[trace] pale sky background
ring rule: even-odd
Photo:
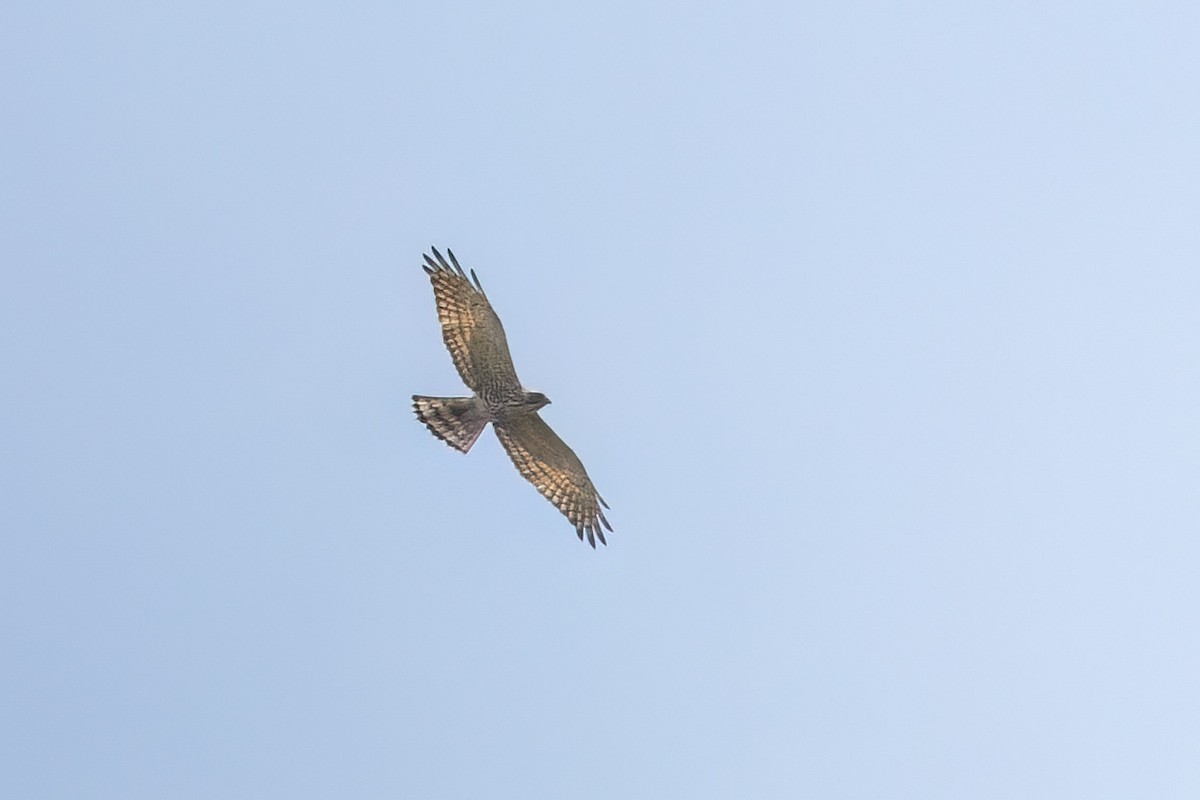
[[[1200,798],[1200,7],[1193,3],[463,4],[18,4],[0,11],[0,795],[6,798]],[[440,339],[421,252],[446,245],[477,272],[504,321],[522,380],[553,398],[543,415],[579,454],[612,508],[610,546],[593,552],[511,466],[490,431],[466,458],[433,439],[411,416],[408,395],[463,392]]]

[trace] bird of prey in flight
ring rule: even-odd
[[[525,390],[517,377],[501,323],[472,269],[469,277],[448,249],[449,262],[433,247],[431,256],[425,255],[423,268],[431,280],[444,342],[464,383],[474,394],[470,397],[436,397],[417,395],[412,397],[415,414],[437,438],[466,454],[489,422],[518,471],[572,523],[581,541],[586,536],[593,549],[597,540],[606,545],[604,529],[612,530],[601,508],[609,508],[595,488],[578,457],[539,416],[538,410],[551,402],[544,394]]]

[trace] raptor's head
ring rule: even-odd
[[[525,392],[524,403],[530,410],[534,411],[552,402],[543,394],[539,392]]]

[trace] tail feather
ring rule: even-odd
[[[478,398],[461,398],[432,397],[413,395],[413,408],[418,418],[435,436],[461,452],[467,453],[483,431],[490,419],[485,406]]]

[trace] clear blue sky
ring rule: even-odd
[[[1198,798],[1200,778],[1200,11],[1190,3],[635,4],[601,4],[9,4],[0,16],[0,796],[15,798]],[[420,254],[447,245],[477,272],[504,321],[522,380],[554,399],[543,415],[580,455],[612,508],[610,546],[593,552],[514,470],[489,432],[466,458],[433,439],[411,416],[409,394],[463,391],[442,345]]]

